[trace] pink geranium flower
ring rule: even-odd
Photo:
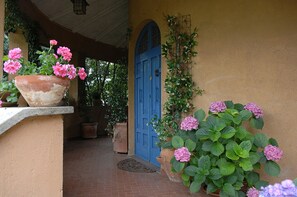
[[[87,76],[87,75],[84,68],[80,68],[78,72],[78,74],[81,80],[84,80]]]
[[[54,46],[58,44],[59,43],[55,40],[50,40],[50,45]]]
[[[66,65],[67,67],[67,75],[69,79],[74,79],[76,76],[76,67],[75,69],[74,65],[71,65],[70,64]]]
[[[67,47],[59,47],[57,50],[57,54],[61,55],[63,58],[65,60],[69,62],[70,61],[72,57],[72,53],[71,53],[69,48]]]
[[[8,54],[9,59],[13,60],[17,60],[21,58],[22,58],[22,54],[20,53],[22,52],[20,48],[15,48],[11,50],[10,50]]]
[[[62,77],[66,77],[67,75],[67,68],[66,66],[61,64],[60,64],[58,61],[54,67],[53,65],[54,74],[57,76]]]
[[[3,70],[8,73],[11,74],[16,74],[16,73],[22,66],[18,61],[10,60],[9,60],[4,63],[4,67]]]
[[[278,161],[282,158],[283,152],[281,149],[275,146],[271,145],[267,145],[264,149],[264,155],[266,156],[267,160]]]
[[[189,148],[184,147],[182,147],[174,151],[174,155],[177,161],[183,162],[187,162],[191,160],[190,159],[191,154],[188,149]]]
[[[182,130],[189,131],[195,129],[197,129],[199,124],[197,119],[191,116],[189,116],[185,118],[181,123],[180,127]]]

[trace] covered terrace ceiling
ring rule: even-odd
[[[87,8],[86,15],[76,15],[73,11],[73,5],[71,0],[52,0],[48,1],[40,0],[30,0],[43,14],[47,16],[49,20],[62,26],[68,29],[74,33],[77,33],[93,40],[103,43],[111,45],[118,48],[127,48],[127,38],[126,38],[128,27],[128,0],[87,0],[88,4]]]

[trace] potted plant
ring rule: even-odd
[[[0,83],[0,106],[6,107],[11,106],[17,106],[17,104],[18,98],[20,94],[18,90],[15,86],[14,80],[12,80],[8,81],[7,78],[3,78],[1,82]]]
[[[186,117],[182,122],[177,135],[172,138],[172,145],[176,150],[172,159],[173,171],[182,173],[183,184],[190,188],[190,192],[198,192],[204,186],[208,194],[213,193],[219,193],[220,196],[245,196],[243,187],[254,187],[259,188],[268,184],[266,181],[261,180],[258,171],[263,165],[266,173],[271,176],[278,176],[280,172],[280,168],[277,162],[281,159],[283,152],[278,148],[278,144],[276,140],[268,137],[262,133],[255,133],[255,130],[262,129],[264,125],[263,118],[263,111],[255,103],[250,103],[243,105],[239,103],[235,104],[231,101],[220,102],[213,102],[210,106],[207,118],[206,113],[201,109],[195,112],[193,116]],[[249,128],[253,128],[253,132]]]
[[[4,63],[3,70],[9,74],[18,74],[24,76],[15,76],[15,82],[16,86],[30,106],[55,106],[61,101],[70,84],[70,80],[74,79],[78,75],[83,81],[87,76],[83,68],[75,68],[70,62],[72,55],[69,48],[60,46],[55,53],[53,47],[57,45],[57,40],[50,40],[50,47],[46,48],[42,51],[37,51],[38,56],[38,62],[30,62],[25,60],[22,56],[22,52],[20,48],[15,48],[9,51],[8,55],[3,57]]]

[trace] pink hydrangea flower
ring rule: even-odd
[[[213,113],[215,113],[224,112],[226,109],[227,108],[224,102],[222,101],[218,101],[216,102],[212,102],[209,108],[209,111]]]
[[[275,146],[271,145],[267,145],[264,149],[264,155],[266,156],[267,160],[278,161],[282,158],[283,155],[283,151],[279,148]]]
[[[182,130],[189,131],[195,129],[197,129],[199,124],[197,119],[191,116],[189,116],[185,118],[181,123],[180,127]]]
[[[50,40],[50,45],[54,46],[58,44],[59,43],[55,40]]]
[[[11,50],[10,50],[8,54],[9,59],[13,60],[17,60],[21,58],[22,58],[22,54],[20,53],[22,52],[20,48],[15,48]]]
[[[190,159],[191,154],[187,148],[186,147],[182,147],[174,151],[174,155],[176,160],[182,162],[188,162]]]
[[[71,53],[69,48],[67,47],[59,47],[57,50],[57,54],[61,55],[63,58],[65,60],[69,62],[70,61],[72,57],[72,53]]]
[[[264,113],[263,115],[263,110],[254,103],[249,103],[245,105],[244,108],[244,109],[249,111],[253,113],[256,118],[258,118],[263,117]]]
[[[1,99],[0,101],[0,107],[2,107],[2,103],[3,103]]]
[[[247,197],[259,197],[259,192],[256,188],[252,187],[253,188],[249,188],[249,190],[247,192]]]
[[[12,74],[16,74],[16,72],[23,66],[17,61],[9,60],[4,63],[4,67],[3,70],[7,73]]]
[[[67,70],[67,74],[68,78],[72,80],[73,79],[76,77],[76,67],[75,69],[74,65],[68,64],[67,66],[66,64]]]
[[[80,68],[78,72],[78,74],[81,80],[84,80],[87,76],[87,75],[84,68]]]

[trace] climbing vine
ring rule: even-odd
[[[5,0],[5,11],[6,9],[5,18],[5,23],[4,25],[5,33],[16,32],[17,28],[21,30],[29,46],[29,60],[32,61],[36,60],[38,56],[37,57],[36,51],[39,50],[39,40],[37,30],[37,24],[29,19],[21,12],[18,4],[18,0]]]
[[[168,71],[165,80],[165,90],[168,95],[167,99],[163,107],[163,117],[160,119],[155,118],[153,121],[153,126],[159,137],[161,144],[167,140],[167,138],[175,134],[179,129],[179,124],[183,114],[189,113],[193,108],[192,100],[195,95],[202,95],[203,90],[194,84],[191,73],[192,63],[192,58],[198,54],[194,49],[197,44],[197,31],[196,27],[192,33],[188,24],[189,22],[189,16],[184,17],[168,16],[166,18],[169,29],[166,42],[162,46],[162,54],[166,60]]]

